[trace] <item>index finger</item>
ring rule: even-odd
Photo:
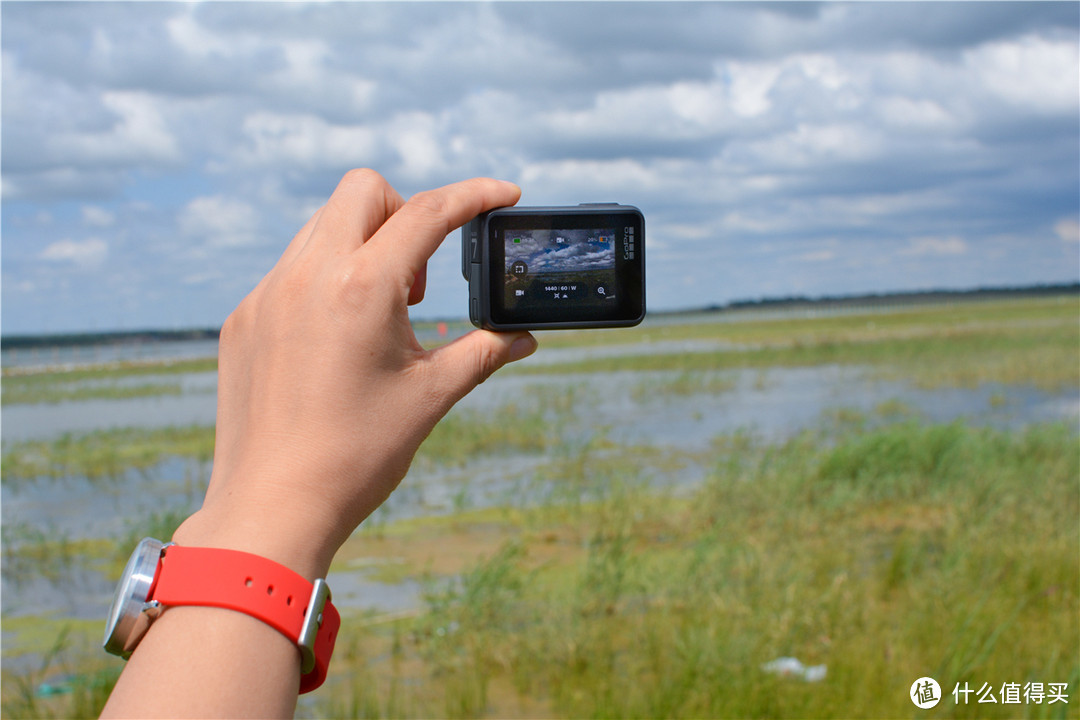
[[[382,265],[398,274],[409,285],[446,236],[475,216],[492,209],[515,204],[520,197],[521,189],[512,183],[486,178],[475,178],[417,194],[411,198],[383,224],[364,246],[365,252],[378,252],[385,255]]]
[[[372,236],[388,217],[392,216],[405,202],[383,176],[371,169],[357,169],[346,173],[322,209],[304,245],[336,252],[353,250],[360,246]]]

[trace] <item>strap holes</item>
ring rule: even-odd
[[[253,578],[249,577],[245,579],[245,587],[251,587],[253,584]]]
[[[274,590],[274,586],[270,584],[267,588],[267,594],[269,595],[273,595]]]
[[[293,600],[293,595],[292,597],[291,595],[287,597],[286,602],[287,606],[292,606]]]

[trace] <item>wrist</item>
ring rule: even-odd
[[[313,533],[306,533],[287,517],[273,517],[244,508],[245,512],[225,512],[216,507],[208,508],[204,506],[181,524],[171,539],[180,546],[231,549],[255,554],[283,565],[310,581],[326,576],[336,548],[326,547]]]

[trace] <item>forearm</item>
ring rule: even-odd
[[[293,717],[298,695],[301,658],[295,644],[267,624],[239,612],[208,607],[178,607],[169,609],[152,625],[126,666],[103,712],[102,717],[251,718]]]
[[[103,717],[293,717],[300,679],[300,654],[294,642],[264,622],[237,611],[205,607],[176,607],[168,609],[152,624],[128,662],[103,713]],[[310,545],[296,540],[288,528],[257,514],[228,518],[212,516],[201,510],[186,521],[172,538],[178,545],[242,550],[268,558],[298,572],[309,580],[324,576],[330,560],[317,557]]]

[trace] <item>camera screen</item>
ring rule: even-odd
[[[501,218],[493,226],[493,271],[501,265],[503,272],[501,293],[492,277],[492,309],[499,322],[559,322],[620,321],[637,317],[643,310],[641,245],[643,228],[636,214],[610,214],[605,216],[589,215],[554,217],[527,217]]]
[[[579,301],[610,302],[616,299],[617,289],[615,279],[615,237],[613,229],[590,228],[584,229],[507,231],[504,236],[505,260],[505,304],[510,308],[522,298],[542,299],[553,304],[563,301]]]

